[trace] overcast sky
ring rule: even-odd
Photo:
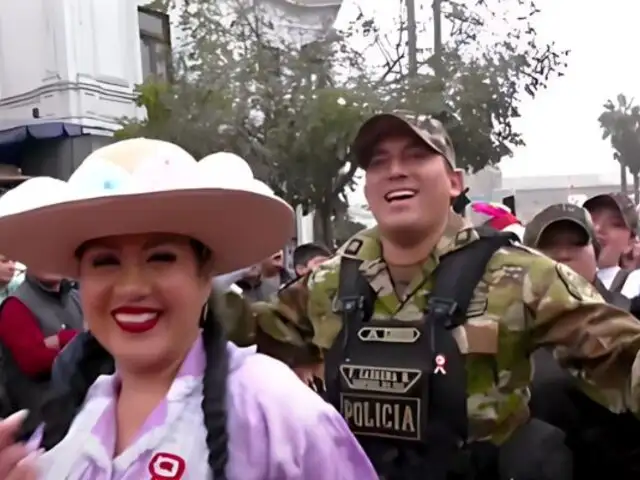
[[[528,145],[515,151],[514,158],[503,161],[500,166],[505,176],[517,176],[617,172],[617,165],[613,160],[610,146],[602,140],[597,118],[602,109],[602,104],[609,98],[614,99],[621,92],[640,101],[640,64],[638,60],[637,27],[640,16],[640,2],[632,0],[609,0],[605,2],[588,2],[549,0],[536,0],[537,5],[542,11],[535,26],[542,38],[556,41],[562,47],[572,49],[565,77],[553,81],[548,90],[539,94],[533,101],[527,101],[521,109],[522,117],[517,124]],[[338,20],[340,24],[357,13],[356,4],[367,13],[376,13],[376,18],[387,28],[393,28],[392,18],[398,11],[400,0],[373,2],[369,0],[346,0]],[[432,3],[422,0],[425,8]]]

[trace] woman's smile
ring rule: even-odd
[[[211,273],[194,248],[192,240],[178,235],[162,234],[131,235],[110,237],[87,242],[80,252],[80,282],[85,316],[88,325],[93,334],[115,358],[119,368],[157,368],[159,364],[172,363],[186,353],[201,330],[198,321],[211,289]]]
[[[128,333],[144,333],[149,331],[157,325],[161,317],[162,311],[158,309],[134,306],[123,306],[115,309],[111,312],[116,324],[124,331]]]

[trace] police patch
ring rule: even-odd
[[[556,266],[556,271],[560,279],[571,296],[580,301],[597,301],[602,302],[603,300],[592,285],[587,282],[584,278],[569,267],[563,264],[558,263]]]
[[[356,435],[414,441],[421,441],[422,417],[421,418],[422,408],[421,399],[380,395],[340,394],[340,411],[352,433]]]
[[[354,255],[354,256],[358,254],[363,245],[363,242],[359,239],[352,239],[349,244],[345,247],[344,253],[348,255]]]
[[[400,327],[371,327],[362,327],[358,332],[358,337],[361,341],[366,342],[397,343],[415,343],[420,338],[421,334],[420,330],[416,328]]]

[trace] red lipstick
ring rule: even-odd
[[[144,333],[149,331],[157,325],[161,314],[160,310],[147,307],[131,306],[123,306],[115,309],[111,312],[116,324],[124,331],[128,333]]]

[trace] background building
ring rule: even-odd
[[[0,162],[19,166],[26,175],[49,175],[65,179],[91,151],[107,143],[123,117],[138,118],[144,113],[136,107],[134,89],[147,75],[154,74],[163,77],[168,76],[170,43],[168,20],[165,16],[138,8],[138,0],[30,0],[25,2],[5,1],[0,3],[0,120]]]
[[[587,174],[583,175],[524,177],[507,178],[503,179],[503,186],[515,193],[518,218],[526,222],[542,209],[552,204],[557,203],[569,202],[581,205],[583,201],[592,196],[602,193],[620,191],[620,182],[619,175],[613,174]],[[633,185],[630,177],[628,185]]]

